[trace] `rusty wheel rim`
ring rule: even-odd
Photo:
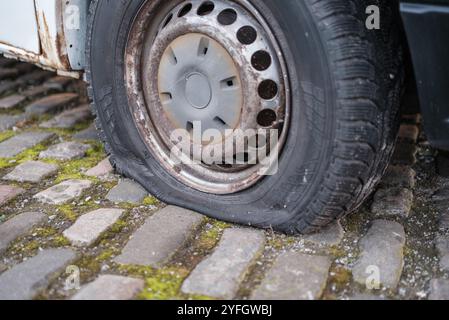
[[[290,110],[288,73],[282,53],[267,23],[247,1],[179,1],[154,17],[156,6],[149,1],[143,6],[133,26],[125,56],[126,62],[125,74],[129,102],[137,128],[153,157],[174,177],[186,185],[202,192],[217,194],[231,194],[250,188],[265,176],[261,172],[261,163],[255,159],[250,159],[244,154],[237,154],[232,150],[264,147],[273,150],[267,157],[278,157],[287,136]],[[252,145],[239,134],[248,130],[277,130],[278,134],[276,146],[270,145],[265,138],[255,137],[256,145]],[[180,130],[187,133],[189,141],[188,152],[172,152],[178,142],[172,134]],[[222,150],[227,156],[225,160],[222,156],[211,164],[201,160],[204,154],[211,154],[217,143],[221,145]],[[203,137],[211,129],[222,132],[222,139],[212,143]],[[232,151],[234,163],[229,160]]]

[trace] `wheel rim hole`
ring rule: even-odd
[[[180,18],[186,15],[190,12],[192,8],[192,4],[190,3],[187,4],[179,11],[178,16]]]
[[[272,80],[265,80],[260,83],[260,84],[258,88],[258,93],[261,98],[265,100],[271,100],[275,98],[277,96],[278,92],[278,87],[277,83]]]
[[[207,1],[202,4],[201,5],[198,9],[197,13],[201,16],[205,16],[213,12],[213,11],[215,7],[214,3],[210,1]]]
[[[235,10],[231,9],[226,9],[221,12],[220,13],[217,18],[219,23],[223,25],[232,25],[237,19],[237,13]]]
[[[276,122],[277,118],[276,112],[273,110],[267,109],[260,111],[257,117],[257,122],[260,126],[265,127],[269,127],[273,125]]]
[[[253,54],[251,61],[252,65],[256,70],[261,71],[267,70],[271,65],[272,61],[271,57],[269,53],[263,50],[261,50]]]
[[[163,25],[163,28],[167,27],[167,26],[171,21],[173,17],[173,14],[170,14],[166,19]]]
[[[237,37],[240,43],[244,44],[245,45],[249,45],[255,42],[257,38],[257,32],[253,27],[249,26],[245,26],[241,28],[240,28],[238,32],[237,33]]]

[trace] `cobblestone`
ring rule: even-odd
[[[405,234],[404,229],[399,223],[383,220],[377,220],[373,222],[367,234],[363,238],[359,244],[361,255],[353,269],[353,276],[355,281],[363,286],[367,285],[367,280],[370,281],[369,277],[374,271],[378,271],[379,279],[374,279],[374,286],[379,285],[388,288],[395,289],[399,282],[402,273],[404,262],[404,256]]]
[[[268,273],[259,288],[256,289],[252,297],[254,300],[315,300],[321,298],[325,288],[331,264],[331,260],[327,257],[306,255],[301,253],[291,252],[282,254],[276,261],[274,265]]]
[[[83,144],[76,142],[66,142],[58,144],[52,146],[45,151],[41,152],[39,157],[42,159],[55,159],[63,161],[78,159],[83,158],[86,154],[86,152],[90,149],[90,145]]]
[[[25,192],[25,190],[21,188],[13,186],[5,185],[0,185],[0,206],[3,205],[12,200],[21,194]]]
[[[189,294],[194,294],[223,299],[230,299],[234,298],[238,290],[240,283],[250,267],[255,261],[263,248],[265,240],[263,232],[253,230],[234,228],[225,231],[219,244],[214,253],[199,264],[185,281],[182,286],[182,292]]]
[[[34,196],[40,202],[49,204],[58,205],[66,203],[76,198],[80,197],[85,190],[91,187],[92,182],[88,180],[67,180],[42,192],[41,192]]]
[[[37,183],[50,176],[56,173],[59,167],[59,166],[54,164],[50,164],[38,161],[29,161],[17,166],[12,172],[3,177],[3,180],[20,182],[24,182]]]
[[[66,238],[70,240],[72,244],[79,247],[92,245],[102,233],[109,229],[120,217],[124,211],[120,209],[99,209],[86,214],[80,217],[73,226],[68,229],[63,233]]]
[[[24,96],[17,94],[9,96],[8,96],[4,98],[0,99],[0,109],[11,109],[16,107],[22,103],[27,99]]]
[[[0,275],[0,300],[27,300],[31,299],[47,286],[53,276],[68,264],[76,258],[75,252],[69,249],[49,249],[39,253],[38,255],[8,270]]]
[[[306,241],[311,242],[317,245],[326,246],[338,246],[344,238],[344,231],[339,221],[331,225],[323,230],[315,234],[309,235],[304,237]]]
[[[40,116],[46,113],[56,113],[64,109],[71,104],[75,103],[78,99],[78,95],[73,93],[62,93],[60,94],[55,94],[41,99],[33,103],[26,107],[25,111],[29,114],[36,115]]]
[[[54,118],[41,124],[40,127],[45,128],[54,128],[69,129],[74,127],[74,126],[87,120],[92,117],[91,111],[89,105],[84,105],[79,107],[65,111]]]
[[[18,155],[26,150],[51,139],[56,136],[52,133],[46,132],[24,132],[0,143],[0,158],[9,158],[14,157]]]
[[[102,161],[96,166],[88,170],[86,173],[87,176],[96,177],[102,177],[107,175],[113,173],[113,168],[108,157]]]
[[[37,212],[29,212],[25,213],[22,213],[16,216],[1,224],[0,225],[0,254],[5,250],[12,241],[31,230],[35,226],[47,220],[47,216],[45,214]]]
[[[118,185],[109,192],[106,197],[109,201],[116,203],[120,203],[125,202],[137,204],[141,203],[146,196],[148,196],[148,192],[138,183],[128,179],[125,179],[120,181]]]
[[[413,193],[411,190],[403,188],[390,188],[386,189],[379,189],[374,196],[374,201],[371,209],[373,213],[379,216],[393,216],[408,217],[410,213],[413,201]]]
[[[75,295],[71,300],[131,300],[144,288],[144,281],[140,279],[111,275],[101,275],[93,282],[82,288],[80,292]]]
[[[431,281],[430,288],[430,293],[429,300],[449,300],[449,280],[441,279],[435,279]]]
[[[193,236],[193,232],[199,227],[204,218],[197,213],[173,206],[168,206],[147,219],[144,225],[138,230],[133,235],[123,250],[121,255],[115,259],[115,262],[126,265],[140,265],[157,267],[161,266],[169,260],[177,250],[185,244],[187,240]]]

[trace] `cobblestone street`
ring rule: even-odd
[[[318,234],[299,237],[290,237],[272,232],[245,228],[209,219],[194,212],[160,203],[139,185],[114,173],[95,131],[83,82],[61,77],[33,66],[0,57],[0,299],[360,299],[449,299],[449,179],[436,174],[436,151],[430,148],[420,130],[420,115],[403,115],[398,144],[394,159],[378,189],[359,210]],[[80,277],[80,289],[76,288],[77,269]]]

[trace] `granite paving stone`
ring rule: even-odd
[[[54,174],[58,171],[59,166],[55,164],[51,164],[38,161],[29,161],[15,167],[12,171],[3,178],[3,180],[11,181],[24,182],[37,183],[50,176]]]
[[[114,260],[118,263],[126,265],[136,265],[157,267],[161,266],[169,260],[176,252],[181,247],[192,237],[194,233],[204,220],[204,217],[197,213],[177,207],[172,206],[168,206],[148,218],[142,227],[137,230],[132,236],[120,255]]]
[[[80,197],[85,190],[91,187],[92,182],[88,180],[67,180],[35,195],[34,198],[43,203],[58,205],[66,203],[76,198]]]
[[[30,148],[34,147],[39,144],[47,141],[56,136],[54,133],[46,132],[31,132],[26,132],[16,135],[13,137],[0,143],[0,158],[11,158],[16,156]]]
[[[29,300],[38,294],[41,290],[45,289],[54,276],[62,270],[68,264],[75,260],[76,254],[72,249],[48,249],[41,252],[36,256],[17,265],[6,271],[0,275],[0,300]]]

